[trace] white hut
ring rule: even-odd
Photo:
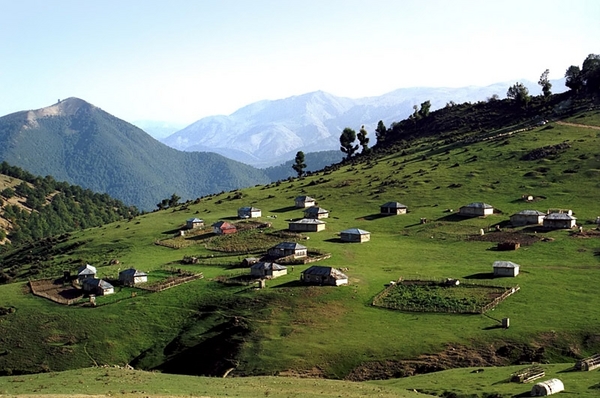
[[[119,281],[125,285],[134,285],[139,283],[143,283],[147,282],[147,278],[148,274],[142,271],[137,270],[132,268],[121,271],[119,274]]]
[[[532,388],[531,393],[532,397],[542,396],[546,396],[554,394],[559,392],[564,391],[564,385],[561,380],[554,378],[549,380],[535,384]]]
[[[108,295],[114,293],[114,287],[109,283],[101,279],[94,278],[90,278],[84,280],[82,284],[83,290],[90,293],[98,295]]]
[[[495,261],[493,264],[493,272],[495,277],[514,277],[518,275],[520,267],[519,265],[510,261]]]
[[[548,229],[568,229],[573,228],[576,224],[576,218],[567,212],[568,213],[551,213],[546,215],[543,221],[543,226]]]
[[[510,216],[510,221],[513,226],[532,225],[539,225],[543,223],[544,218],[546,214],[540,211],[536,210],[523,210]]]
[[[251,276],[262,278],[270,279],[278,277],[287,274],[287,268],[279,264],[270,262],[258,262],[250,267],[251,272]]]
[[[317,219],[328,218],[329,216],[329,211],[323,208],[314,206],[313,207],[307,208],[304,212],[304,217],[307,218]]]
[[[201,219],[195,217],[186,220],[186,228],[188,229],[192,229],[204,227],[204,221]]]
[[[262,213],[260,209],[253,207],[243,207],[238,209],[238,217],[242,219],[253,218],[258,218],[262,216]]]
[[[407,206],[398,202],[387,202],[380,206],[380,214],[385,215],[393,215],[406,214],[407,212]]]
[[[80,284],[81,283],[87,279],[92,279],[96,277],[96,275],[97,271],[95,267],[88,264],[84,266],[80,267],[77,271],[77,278]]]
[[[462,206],[459,210],[459,214],[465,216],[473,217],[478,216],[485,216],[493,214],[493,206],[482,202],[475,202]]]
[[[313,198],[309,196],[302,195],[304,196],[299,196],[295,198],[295,207],[298,208],[306,208],[310,207],[315,206],[316,202],[314,198]]]
[[[317,284],[338,286],[341,285],[348,284],[348,276],[346,275],[336,268],[323,266],[312,266],[307,269],[301,273],[300,280],[306,283],[312,283]]]
[[[344,242],[366,242],[370,240],[370,232],[357,228],[352,228],[340,232],[340,239]]]
[[[325,230],[326,223],[320,220],[316,219],[311,219],[305,218],[300,220],[289,222],[288,225],[290,231],[305,232],[317,232]]]

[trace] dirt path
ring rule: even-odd
[[[594,126],[582,124],[572,123],[560,121],[556,121],[555,123],[561,125],[572,126],[577,127],[588,128],[598,130],[600,130],[600,126]]]

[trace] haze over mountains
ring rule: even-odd
[[[22,168],[35,175],[50,175],[59,181],[66,181],[97,192],[107,193],[129,205],[135,205],[144,210],[154,209],[159,201],[175,193],[184,199],[190,199],[209,194],[271,181],[264,172],[213,153],[181,152],[160,143],[140,129],[80,99],[69,98],[51,106],[36,110],[16,112],[0,118],[0,160]]]
[[[314,92],[277,100],[264,100],[246,106],[228,116],[221,115],[205,117],[161,141],[176,149],[187,151],[211,151],[241,162],[258,167],[274,166],[293,158],[297,151],[312,152],[330,150],[339,150],[339,135],[346,126],[357,130],[364,124],[370,133],[371,144],[375,143],[374,129],[380,119],[387,125],[404,119],[413,112],[413,106],[429,100],[433,110],[443,107],[450,101],[457,103],[481,101],[496,95],[505,99],[507,89],[515,82],[505,82],[483,87],[472,86],[459,88],[413,88],[399,89],[381,96],[356,99],[340,97],[321,91]],[[521,80],[534,96],[541,92],[537,83]],[[564,79],[553,81],[553,93],[565,92]]]

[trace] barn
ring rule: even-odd
[[[323,208],[314,206],[309,208],[304,211],[304,217],[306,218],[319,219],[328,218],[329,216],[329,211]]]
[[[407,212],[407,206],[398,202],[387,202],[380,206],[380,214],[383,215],[393,215],[406,214]]]
[[[204,226],[204,222],[202,219],[196,218],[191,218],[186,220],[186,228],[189,229],[201,228]]]
[[[510,221],[513,226],[532,225],[541,225],[546,215],[545,213],[535,210],[523,210],[510,216]]]
[[[295,198],[295,207],[298,208],[306,208],[314,206],[316,205],[315,199],[308,196],[299,196]]]
[[[287,267],[271,262],[258,262],[250,267],[251,272],[251,276],[255,277],[260,278],[272,279],[287,274]]]
[[[543,227],[549,229],[568,229],[573,228],[576,224],[576,218],[568,213],[551,213],[547,214],[543,220]]]
[[[493,273],[495,277],[514,277],[518,275],[520,267],[519,265],[510,261],[495,261],[493,264]]]
[[[474,202],[461,207],[459,208],[459,214],[463,216],[472,217],[492,215],[494,210],[492,206],[488,204],[481,202]]]
[[[532,388],[531,393],[531,397],[542,396],[546,396],[554,394],[559,392],[564,391],[564,385],[561,380],[557,379],[558,378],[554,378],[549,380],[535,384]]]
[[[355,228],[351,228],[340,232],[340,239],[344,242],[356,242],[360,243],[370,241],[370,232],[361,229]]]
[[[225,221],[220,221],[213,224],[212,223],[213,231],[214,233],[219,235],[228,234],[234,233],[237,232],[237,228],[232,224],[229,223]]]
[[[295,221],[289,222],[288,226],[290,231],[303,232],[318,232],[324,230],[326,223],[320,220],[314,219],[303,218],[303,219]]]
[[[327,285],[337,286],[345,284],[348,284],[348,276],[343,273],[337,269],[332,267],[320,266],[312,266],[307,269],[301,273],[300,280],[305,283]]]
[[[282,242],[273,247],[268,249],[267,253],[270,257],[277,258],[292,256],[295,258],[301,258],[307,256],[307,247],[295,242]]]
[[[242,207],[238,209],[238,217],[242,219],[254,218],[258,218],[262,216],[262,213],[260,209],[253,207]]]
[[[127,285],[131,286],[139,283],[143,283],[147,282],[147,278],[148,274],[142,271],[137,270],[132,268],[121,271],[119,274],[119,280],[123,285]]]

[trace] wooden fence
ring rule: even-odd
[[[144,286],[140,285],[135,287],[140,289],[152,292],[159,292],[167,289],[173,287],[186,283],[190,281],[204,278],[203,273],[198,273],[200,274],[195,274],[171,278],[165,281],[160,282],[156,284]]]
[[[80,297],[69,299],[60,296],[58,292],[61,286],[54,284],[54,278],[47,278],[45,279],[33,280],[29,280],[28,283],[32,293],[37,296],[45,298],[57,303],[65,305],[71,305],[79,301],[80,301]]]

